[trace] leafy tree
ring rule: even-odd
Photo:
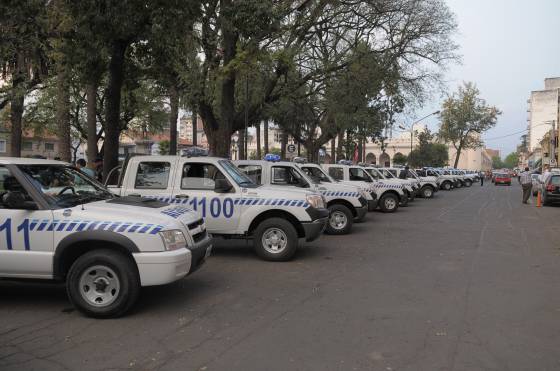
[[[512,169],[518,166],[519,162],[519,158],[518,153],[514,152],[508,154],[505,159],[503,163],[505,168]]]
[[[427,166],[442,167],[448,164],[448,149],[446,145],[433,142],[435,136],[427,129],[417,134],[419,145],[411,152],[408,157],[408,164],[413,167],[422,167]]]
[[[170,153],[170,141],[168,140],[163,140],[158,143],[159,153],[161,155],[169,155]]]
[[[408,160],[408,158],[407,156],[402,154],[403,153],[396,153],[393,157],[393,161],[395,164],[402,165],[406,164]]]
[[[498,116],[502,113],[494,106],[488,106],[485,100],[479,97],[480,93],[474,84],[467,82],[458,88],[458,91],[444,101],[440,116],[441,120],[440,126],[439,137],[446,142],[451,143],[456,151],[456,156],[454,162],[454,167],[457,167],[462,150],[465,149],[477,148],[482,146],[480,135],[496,125]]]
[[[501,169],[505,167],[504,163],[500,157],[498,156],[493,156],[492,159],[492,168],[495,169]]]

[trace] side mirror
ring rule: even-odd
[[[37,210],[37,206],[35,202],[31,201],[26,201],[23,193],[16,191],[9,191],[2,197],[2,201],[5,206],[10,209]]]
[[[229,192],[232,188],[232,186],[227,179],[215,179],[215,183],[214,190],[216,193],[225,193]]]

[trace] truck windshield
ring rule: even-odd
[[[302,167],[301,166],[302,171],[309,177],[315,181],[315,183],[320,182],[328,182],[328,183],[332,182],[330,177],[326,174],[319,168],[311,166],[308,167],[306,166]]]
[[[228,160],[220,160],[219,163],[227,174],[240,186],[248,188],[256,188],[260,186],[253,182],[247,175]]]
[[[57,208],[62,208],[73,207],[78,205],[95,201],[110,199],[116,197],[101,185],[94,180],[86,176],[78,170],[69,166],[59,165],[19,165],[18,167],[30,181],[34,187],[42,193],[50,206]]]

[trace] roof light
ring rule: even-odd
[[[295,163],[307,163],[307,159],[303,157],[294,157],[292,161]]]
[[[277,162],[281,160],[281,157],[279,155],[275,154],[269,154],[271,153],[264,155],[264,160],[267,161],[273,162]]]

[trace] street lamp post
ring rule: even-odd
[[[425,119],[434,115],[436,115],[440,113],[439,109],[438,111],[433,112],[417,120],[411,124],[410,129],[411,138],[410,145],[410,152],[412,152],[413,148],[413,147],[414,125],[419,123]],[[399,125],[399,128],[403,130],[407,130],[409,129],[403,126],[404,125]]]

